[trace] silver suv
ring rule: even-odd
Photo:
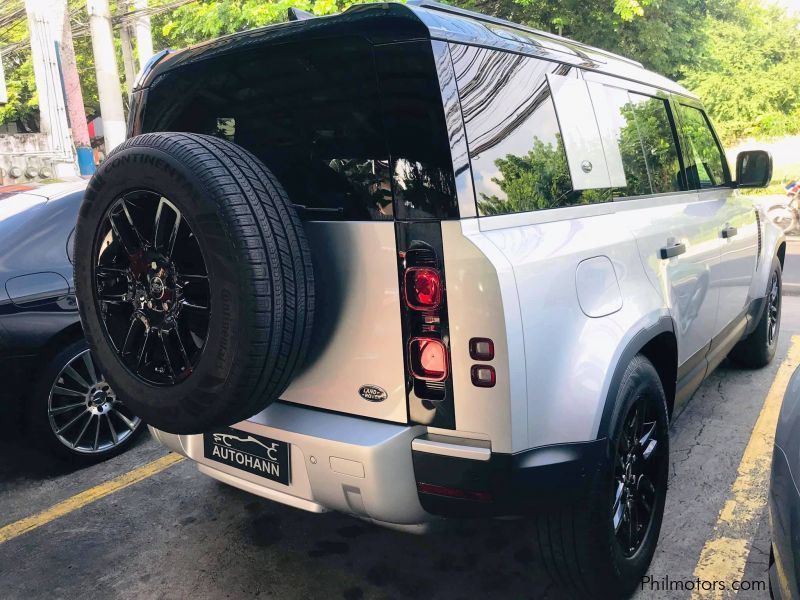
[[[646,571],[658,538],[667,487],[669,419],[727,355],[747,368],[765,366],[774,356],[779,320],[784,237],[737,188],[765,186],[771,177],[771,157],[759,150],[738,155],[734,181],[719,141],[699,100],[684,88],[625,58],[508,22],[429,2],[360,5],[335,16],[314,19],[295,10],[289,23],[234,35],[182,51],[161,53],[146,69],[133,96],[128,141],[109,155],[88,187],[75,238],[77,292],[87,338],[111,385],[163,444],[197,462],[200,472],[262,497],[313,512],[335,510],[397,528],[420,529],[443,516],[533,516],[544,559],[553,577],[577,595],[628,593]]]

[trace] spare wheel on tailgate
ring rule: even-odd
[[[314,282],[310,252],[301,222],[284,189],[265,165],[240,146],[215,137],[185,133],[152,133],[134,137],[117,148],[99,168],[88,186],[76,230],[75,261],[76,291],[85,334],[100,368],[119,398],[147,423],[171,433],[197,433],[248,418],[270,404],[285,390],[305,356],[314,313]]]

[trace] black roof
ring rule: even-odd
[[[433,39],[499,49],[569,64],[618,76],[684,95],[693,96],[690,92],[678,84],[662,76],[644,69],[641,63],[549,33],[540,31],[497,18],[427,0],[409,0],[407,4],[392,2],[356,5],[337,15],[299,19],[229,35],[182,50],[158,54],[150,68],[146,67],[138,86],[146,86],[158,76],[175,68],[219,55],[237,52],[255,45],[271,44],[306,39],[328,38],[343,35],[359,35],[375,43],[387,43],[417,39]]]

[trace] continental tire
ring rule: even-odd
[[[76,228],[75,263],[76,291],[86,337],[97,362],[119,398],[147,423],[168,433],[191,434],[235,423],[263,410],[285,390],[305,357],[314,313],[314,282],[310,254],[303,227],[283,188],[265,165],[238,145],[213,137],[186,133],[150,133],[129,139],[110,154],[89,183]]]

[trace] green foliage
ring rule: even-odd
[[[8,103],[0,106],[0,124],[9,123],[16,123],[18,132],[38,131],[38,97],[35,87],[31,54],[30,49],[24,49],[4,56],[3,61],[5,70],[7,74],[6,81],[8,96]]]
[[[495,162],[502,176],[491,179],[504,192],[505,198],[481,193],[481,198],[478,202],[480,214],[485,215],[505,214],[553,208],[567,205],[586,204],[607,200],[605,192],[597,190],[573,191],[567,160],[561,136],[557,134],[555,147],[535,136],[531,150],[524,156],[509,154],[504,158],[498,158]]]
[[[795,81],[800,70],[800,32],[798,19],[787,15],[781,8],[763,6],[756,0],[528,0],[450,0],[456,4],[547,30],[639,60],[647,67],[682,82],[702,97],[726,143],[747,136],[775,136],[800,132],[800,88]],[[155,50],[167,47],[180,48],[226,34],[284,21],[290,5],[320,15],[338,12],[353,4],[355,0],[198,0],[152,17]],[[29,50],[22,49],[3,56],[10,102],[0,108],[0,123],[15,121],[23,128],[36,126],[38,104]],[[88,118],[98,115],[99,109],[90,37],[84,36],[75,38],[76,56]],[[28,34],[24,21],[3,33],[0,46],[17,41]],[[70,8],[84,9],[84,0],[69,0]],[[150,0],[151,8],[166,4],[171,0]],[[124,66],[117,50],[121,80]],[[117,2],[112,0],[112,13],[117,12]]]
[[[263,0],[200,0],[182,6],[174,11],[153,17],[153,30],[156,47],[170,47],[179,48],[227,34],[287,20],[288,9],[292,7],[311,12],[317,15],[324,15],[339,12],[354,4],[363,2],[351,0],[275,0],[267,2]]]
[[[693,62],[695,50],[705,44],[706,31],[697,25],[703,23],[708,10],[707,5],[722,5],[731,0],[673,0],[657,2],[650,0],[563,0],[559,2],[548,0],[455,0],[457,4],[552,32],[641,61],[646,67],[671,77],[677,76],[685,65]]]
[[[753,0],[744,0],[739,3],[735,19],[725,20],[710,16],[704,25],[707,31],[713,32],[695,64],[684,69],[684,83],[702,98],[713,117],[718,131],[727,143],[746,137],[777,136],[800,133],[800,87],[797,82],[800,71],[800,20],[789,16],[781,9],[775,6],[765,7]]]

